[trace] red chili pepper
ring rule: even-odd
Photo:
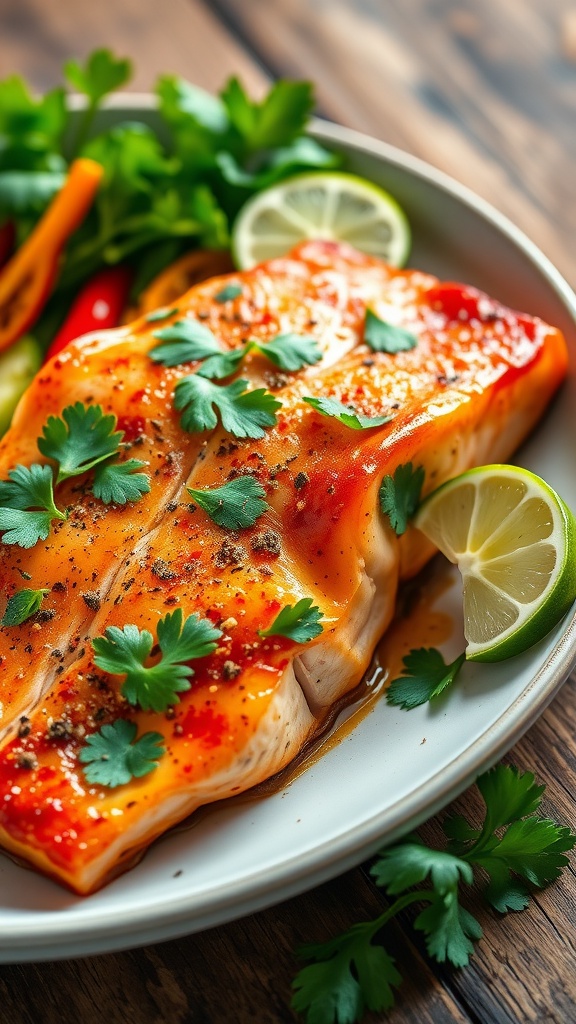
[[[14,246],[16,233],[13,221],[6,221],[0,228],[0,269],[5,265],[12,254]]]
[[[125,307],[133,276],[132,271],[127,266],[116,266],[101,270],[90,279],[77,296],[64,323],[52,342],[47,353],[46,359],[50,359],[61,351],[71,342],[86,333],[117,326]]]

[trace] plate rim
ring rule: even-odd
[[[11,923],[6,948],[0,932],[0,963],[23,962],[116,951],[178,937],[221,924],[309,890],[350,868],[433,815],[467,788],[481,771],[491,766],[521,738],[552,700],[576,664],[576,610],[570,612],[561,637],[522,691],[498,718],[467,747],[430,776],[422,786],[367,819],[305,853],[291,856],[262,875],[255,871],[234,882],[189,896],[159,897],[152,903],[113,913],[109,909],[89,913],[79,920],[62,916],[62,911],[46,911],[46,925],[26,921]],[[548,282],[573,320],[576,321],[576,296],[555,266],[521,229],[476,193],[433,165],[397,147],[347,127],[314,118],[309,133],[323,142],[344,146],[378,158],[435,186],[474,211],[519,248]],[[104,108],[116,111],[153,111],[154,101],[152,95],[135,93],[112,96]],[[81,105],[72,97],[71,108],[78,109]]]

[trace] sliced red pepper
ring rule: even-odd
[[[5,265],[11,256],[14,247],[16,231],[13,221],[6,221],[0,228],[0,269]]]
[[[92,203],[103,174],[103,166],[90,159],[80,158],[72,164],[66,182],[23,245],[19,248],[0,273],[0,352],[12,344],[35,322],[49,295],[57,272],[60,253],[69,236],[80,224]]]
[[[82,335],[97,330],[111,328],[119,324],[126,304],[133,276],[132,271],[127,266],[116,266],[103,269],[95,274],[84,286],[77,296],[64,323],[52,342],[47,352],[46,359],[51,358],[59,353],[71,342]]]

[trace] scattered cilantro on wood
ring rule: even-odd
[[[269,392],[264,389],[248,390],[248,381],[243,379],[237,380],[228,385],[220,386],[194,373],[176,383],[174,403],[176,408],[183,412],[181,422],[183,429],[191,433],[212,429],[217,426],[218,417],[214,409],[218,411],[224,430],[236,437],[258,439],[264,436],[266,427],[274,426],[276,422],[276,411],[282,404]]]
[[[50,592],[49,589],[33,589],[23,588],[12,595],[9,599],[3,616],[0,625],[5,626],[16,626],[22,624],[35,614],[40,608],[44,597]]]
[[[293,640],[298,643],[307,643],[322,633],[323,627],[320,622],[324,615],[317,606],[313,606],[313,598],[302,598],[293,606],[287,605],[280,611],[270,626],[264,630],[258,630],[259,635],[264,638],[275,636],[283,636]]]
[[[403,351],[407,351],[417,346],[418,340],[414,334],[400,327],[388,323],[380,319],[372,310],[368,308],[365,315],[364,330],[364,340],[372,351],[393,354]]]
[[[415,468],[410,462],[398,465],[393,476],[387,474],[383,479],[379,489],[379,502],[382,513],[388,517],[393,530],[400,536],[406,531],[409,519],[413,516],[420,502],[420,498],[425,476],[425,470],[423,466]]]
[[[163,747],[164,738],[160,732],[147,732],[136,741],[137,727],[136,723],[123,719],[118,719],[112,723],[103,725],[100,730],[89,735],[84,746],[79,751],[79,760],[84,766],[84,773],[89,783],[114,788],[128,783],[133,777],[140,778],[156,769],[167,748]]]
[[[197,503],[217,525],[229,530],[240,530],[251,526],[270,508],[265,499],[266,492],[262,485],[250,476],[237,478],[219,487],[200,489],[186,488],[196,505]]]
[[[388,922],[412,903],[427,904],[414,918],[413,928],[424,933],[427,951],[436,961],[464,968],[483,932],[477,919],[461,904],[462,888],[473,885],[475,868],[482,868],[491,878],[483,893],[488,902],[500,912],[524,909],[529,903],[530,887],[538,890],[557,878],[568,863],[566,853],[576,845],[576,835],[569,828],[537,815],[544,787],[535,786],[533,773],[520,773],[511,766],[500,765],[479,777],[477,784],[485,804],[484,822],[477,828],[461,815],[448,818],[443,825],[447,843],[443,851],[427,847],[415,835],[382,851],[370,871],[376,883],[397,899],[384,913],[372,921],[361,922],[328,942],[303,945],[298,951],[299,958],[314,961],[301,969],[294,979],[293,1008],[305,1015],[308,1024],[355,1024],[367,1010],[380,1011],[390,1009],[394,1002],[394,990],[402,981],[392,956],[375,938]]]
[[[358,413],[353,409],[334,399],[322,397],[318,398],[307,396],[302,399],[323,416],[334,418],[349,428],[356,430],[368,429],[388,423],[394,418],[390,415],[370,417]]]
[[[386,692],[386,701],[407,711],[436,698],[452,684],[465,661],[465,653],[460,654],[452,663],[447,664],[439,651],[434,648],[412,649],[403,659],[403,674],[391,682]]]
[[[112,674],[126,676],[120,691],[128,702],[145,710],[160,712],[179,700],[178,693],[190,689],[190,680],[195,671],[187,662],[210,654],[215,650],[216,642],[222,634],[210,621],[193,614],[184,619],[182,609],[178,608],[158,621],[156,637],[161,657],[149,664],[154,645],[154,638],[148,630],[139,630],[136,625],[128,624],[121,628],[112,625],[106,629],[104,637],[95,637],[92,642],[96,666]]]

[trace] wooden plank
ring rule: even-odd
[[[12,73],[22,74],[40,92],[59,83],[63,63],[72,57],[81,58],[97,47],[111,47],[117,54],[130,56],[135,64],[135,75],[130,89],[142,91],[150,90],[159,74],[168,72],[181,75],[212,91],[219,89],[231,74],[239,74],[257,95],[265,83],[264,73],[227,31],[220,24],[207,5],[181,0],[104,0],[89,4],[66,0],[48,3],[43,0],[2,0],[0,15],[0,79]]]

